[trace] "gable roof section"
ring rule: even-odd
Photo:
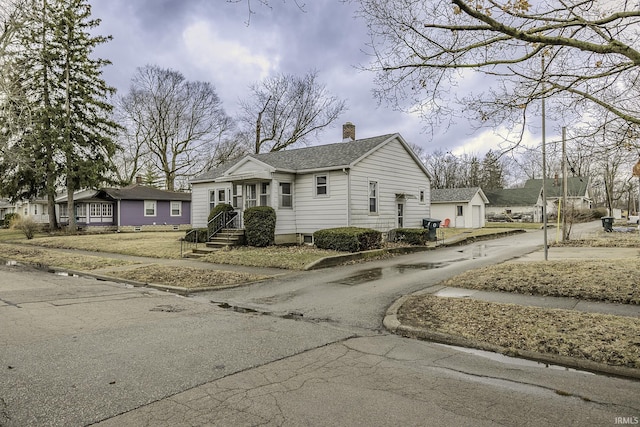
[[[567,192],[569,197],[588,197],[588,178],[584,177],[567,177]],[[554,179],[556,178],[547,178],[545,181],[545,186],[547,193],[547,197],[563,197],[562,178]],[[525,182],[524,188],[541,190],[543,181],[542,179],[530,179]]]
[[[486,191],[485,193],[489,201],[489,206],[534,206],[537,204],[540,188],[514,188],[512,189],[499,189]]]
[[[480,187],[472,187],[470,188],[437,189],[431,189],[431,203],[470,202],[479,191],[482,198],[487,203],[488,201],[485,195],[482,191]]]
[[[107,188],[100,190],[96,196],[98,197],[105,195],[114,200],[159,200],[182,201],[191,201],[191,193],[169,191],[135,184],[118,189],[116,188]]]
[[[427,171],[400,135],[396,133],[383,135],[354,141],[315,146],[303,148],[258,154],[251,154],[242,158],[224,164],[193,179],[192,183],[212,181],[223,176],[247,161],[246,158],[251,158],[280,171],[294,173],[301,173],[314,171],[338,169],[351,167],[385,144],[397,138],[408,151],[422,170],[428,175]]]

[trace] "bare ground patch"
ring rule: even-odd
[[[640,323],[637,318],[631,318],[558,309],[547,309],[509,304],[492,303],[466,299],[445,298],[426,295],[409,297],[398,312],[398,319],[403,324],[480,341],[510,349],[516,349],[588,360],[613,366],[622,366],[632,368],[640,368]]]
[[[129,280],[132,280],[144,283],[150,283],[181,287],[189,289],[194,289],[206,287],[223,287],[266,279],[270,276],[258,275],[240,272],[235,272],[205,269],[200,269],[189,267],[163,266],[155,264],[131,269],[109,272],[108,275]]]

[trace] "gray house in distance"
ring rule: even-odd
[[[312,233],[321,229],[350,226],[371,228],[384,232],[397,227],[422,227],[422,219],[430,215],[430,178],[424,166],[402,137],[396,133],[355,140],[355,127],[348,122],[343,129],[344,142],[261,154],[252,154],[223,165],[192,180],[192,221],[194,227],[206,227],[209,211],[219,203],[231,204],[242,219],[243,210],[255,206],[271,206],[276,212],[276,243],[295,243],[312,242]]]
[[[512,220],[536,222],[541,222],[543,201],[542,187],[543,179],[531,179],[526,181],[525,185],[521,188],[492,190],[486,192],[489,203],[486,208],[488,220]],[[589,193],[589,179],[585,177],[568,177],[567,182],[567,205],[577,209],[589,209],[593,206]],[[558,211],[559,200],[563,197],[562,179],[557,177],[545,181],[548,215],[556,215]]]
[[[102,229],[124,231],[163,230],[178,230],[190,227],[191,203],[191,193],[168,191],[135,184],[121,188],[108,188],[97,190],[85,190],[74,195],[75,212],[77,225],[82,228]],[[58,216],[61,224],[68,224],[69,214],[67,207],[67,197],[63,196],[56,200]]]

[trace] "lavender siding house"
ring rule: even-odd
[[[122,188],[107,188],[99,190],[85,190],[74,195],[76,223],[80,227],[102,228],[120,231],[164,230],[178,230],[190,227],[191,219],[191,193],[167,191],[136,184]],[[67,196],[56,199],[60,224],[68,224],[69,216],[67,205]]]

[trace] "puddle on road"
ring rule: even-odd
[[[428,270],[440,268],[447,266],[449,262],[424,262],[426,263],[408,264],[402,264],[385,268],[375,268],[366,270],[362,270],[348,277],[329,283],[351,286],[357,285],[368,282],[379,280],[385,277],[412,272],[418,270]]]
[[[445,288],[438,291],[433,294],[434,296],[452,298],[465,298],[469,297],[478,291],[475,291],[464,289],[449,288]]]
[[[471,259],[481,258],[486,257],[488,256],[487,251],[487,247],[486,243],[481,245],[475,246],[468,249],[466,249],[458,251],[458,252],[466,255]]]

